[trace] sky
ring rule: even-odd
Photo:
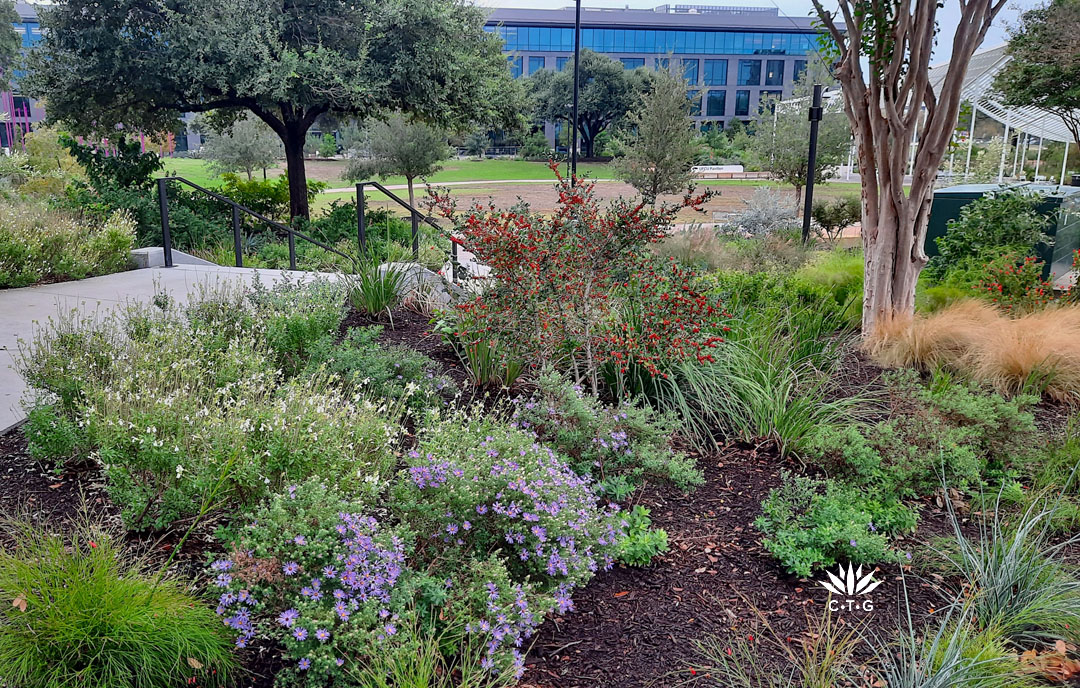
[[[777,7],[782,15],[801,17],[811,16],[813,6],[811,0],[582,0],[583,6],[619,8],[628,6],[635,9],[650,9],[655,6],[665,4],[699,4]],[[995,47],[1007,41],[1007,27],[1015,23],[1020,12],[1042,3],[1037,0],[1010,0],[995,20],[981,48]],[[951,49],[951,34],[947,27],[955,27],[959,17],[959,0],[944,0],[944,7],[939,10],[939,24],[942,28],[935,54],[934,62],[946,61]],[[538,9],[559,8],[573,5],[573,0],[474,0],[478,5],[486,7],[520,7]]]

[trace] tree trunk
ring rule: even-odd
[[[414,177],[407,177],[408,194],[409,200],[409,204],[412,208],[416,208],[414,197]]]
[[[303,149],[307,130],[301,130],[296,127],[288,126],[288,136],[283,138],[286,159],[290,201],[290,218],[309,218],[309,212],[305,164]]]

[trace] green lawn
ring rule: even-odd
[[[202,160],[189,158],[165,158],[164,167],[156,176],[180,176],[202,186],[216,186],[220,184],[220,176],[210,171],[206,162]]]

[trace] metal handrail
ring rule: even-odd
[[[364,186],[372,186],[409,212],[412,226],[413,257],[415,261],[419,262],[419,219],[441,232],[443,228],[432,219],[399,197],[377,181],[371,180],[356,183],[356,195],[358,240],[362,255],[366,250],[366,228]],[[450,282],[457,282],[460,265],[458,259],[458,243],[451,238],[451,269]]]
[[[168,182],[176,181],[187,185],[230,206],[232,211],[232,224],[234,239],[235,267],[243,267],[240,225],[240,215],[241,211],[272,227],[288,234],[290,269],[297,270],[295,240],[298,237],[337,255],[350,260],[356,269],[359,265],[355,258],[287,225],[271,219],[227,197],[210,190],[185,178],[176,176],[158,178],[158,189],[161,214],[164,261],[166,267],[173,267],[171,240],[168,210]]]

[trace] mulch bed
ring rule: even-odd
[[[707,483],[688,495],[666,484],[645,484],[631,500],[650,509],[654,526],[667,530],[671,550],[645,568],[618,567],[600,575],[574,595],[575,611],[548,619],[535,637],[522,687],[545,688],[671,686],[695,679],[690,669],[703,663],[694,643],[715,635],[722,643],[733,634],[764,636],[763,619],[782,642],[802,642],[813,619],[821,619],[829,594],[816,582],[787,575],[763,548],[753,522],[768,491],[780,484],[780,470],[801,470],[769,447],[733,445],[697,458]],[[79,516],[84,505],[93,518],[119,525],[119,512],[106,496],[100,471],[92,467],[50,468],[29,458],[20,428],[0,437],[0,511],[7,515],[25,514],[59,528]],[[874,611],[855,610],[836,613],[840,623],[861,624],[883,636],[896,633],[896,605],[904,585],[916,619],[924,619],[943,605],[948,584],[937,576],[928,581],[912,571],[885,564],[875,576],[885,582],[872,593]],[[342,325],[342,335],[349,327],[382,324],[381,342],[415,348],[431,357],[464,388],[467,380],[455,353],[430,331],[426,317],[407,311],[396,311],[393,326],[351,313]],[[923,540],[950,532],[945,512],[930,500],[921,504],[919,533],[898,547],[915,551]],[[278,662],[272,647],[257,647],[244,656],[252,675],[243,685],[258,688],[269,687]],[[189,573],[198,574],[212,543],[209,523],[187,542],[178,560]],[[863,357],[854,356],[840,386],[852,390],[877,386],[880,372]],[[1054,405],[1040,405],[1038,412],[1048,428],[1060,426],[1065,413]],[[171,535],[159,540],[131,536],[135,541],[166,554],[177,540]]]

